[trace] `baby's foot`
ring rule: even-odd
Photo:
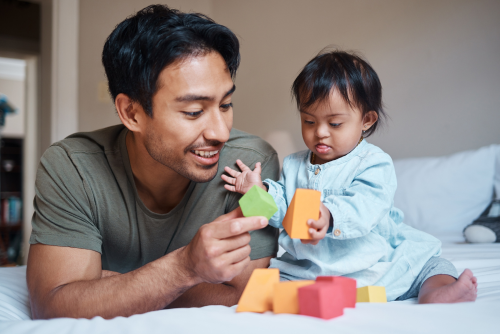
[[[435,288],[419,298],[419,303],[449,303],[468,302],[475,301],[477,297],[477,278],[473,276],[472,270],[467,269],[459,276],[458,280],[452,283]]]

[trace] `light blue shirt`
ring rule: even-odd
[[[279,236],[279,242],[286,252],[281,257],[271,260],[270,267],[279,269],[282,277],[290,280],[305,279],[313,279],[321,275],[347,276],[356,279],[358,287],[370,285],[385,286],[388,301],[394,300],[407,291],[425,264],[431,257],[441,255],[441,242],[432,236],[417,230],[403,223],[404,214],[395,207],[393,201],[397,183],[393,162],[390,156],[377,147],[363,140],[355,149],[345,156],[321,165],[311,165],[310,160],[310,150],[295,153],[285,158],[279,182],[265,180],[278,207],[278,212],[270,219],[269,224],[277,228],[282,228],[282,221],[297,188],[315,189],[322,192],[321,200],[331,213],[334,223],[325,236],[317,245],[303,244],[297,239],[291,239],[284,229]]]

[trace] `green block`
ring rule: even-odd
[[[269,219],[275,214],[278,210],[277,206],[272,196],[267,192],[258,186],[254,185],[239,201],[240,206],[245,217],[258,216],[263,216]]]

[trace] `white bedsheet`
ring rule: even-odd
[[[357,304],[356,309],[346,309],[343,316],[328,321],[297,315],[284,315],[241,313],[237,314],[234,307],[211,306],[200,308],[165,310],[125,318],[119,317],[108,321],[98,317],[89,320],[83,319],[57,319],[45,321],[40,320],[34,321],[30,320],[29,303],[25,280],[25,267],[11,268],[0,268],[0,333],[57,333],[61,334],[72,333],[179,333],[250,333],[254,334],[275,332],[288,333],[373,333],[500,333],[500,244],[464,244],[460,237],[443,238],[443,257],[451,260],[460,272],[469,267],[479,279],[478,299],[475,303],[416,305],[415,301],[395,302],[384,304]]]

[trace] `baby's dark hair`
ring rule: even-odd
[[[378,120],[368,129],[364,135],[366,137],[374,133],[377,128],[386,116],[383,109],[382,98],[382,87],[378,76],[369,63],[356,54],[343,51],[334,50],[334,51],[323,50],[317,56],[307,63],[295,80],[292,86],[292,94],[296,101],[299,110],[303,110],[308,108],[317,103],[327,102],[334,90],[337,89],[344,100],[347,103],[352,107],[356,106],[361,111],[363,116],[370,111],[375,111],[378,115]]]

